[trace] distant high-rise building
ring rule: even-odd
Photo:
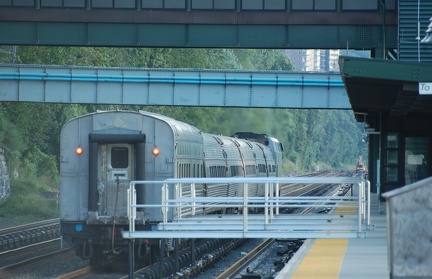
[[[289,57],[291,61],[294,65],[296,71],[307,71],[324,72],[333,71],[338,72],[339,70],[338,59],[340,54],[340,50],[330,50],[312,49],[302,50],[296,49],[292,50],[291,49],[283,51]]]
[[[299,71],[306,71],[305,68],[307,52],[307,50],[299,49],[289,49],[283,51],[289,58],[294,66],[294,69],[292,70]]]

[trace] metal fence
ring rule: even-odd
[[[367,230],[371,229],[370,218],[370,182],[359,177],[263,177],[259,178],[193,178],[169,179],[162,181],[131,181],[128,193],[128,207],[129,231],[123,232],[123,237],[132,239],[137,238],[286,238],[363,238],[367,236]],[[341,196],[337,195],[329,196],[279,196],[280,185],[293,183],[306,184],[339,184],[352,186],[352,195]],[[196,189],[208,184],[233,185],[241,185],[243,189],[241,196],[229,197],[208,197],[196,195]],[[151,231],[144,231],[136,230],[135,223],[137,209],[143,211],[156,208],[162,212],[162,218]],[[136,204],[136,191],[137,187],[156,187],[161,196],[160,202],[151,204]],[[319,210],[312,210],[306,214],[281,214],[282,210],[287,208],[301,208],[330,209],[327,214],[318,213]],[[223,209],[234,208],[238,209],[237,214],[203,214],[203,208],[213,208]],[[264,189],[264,195],[257,197],[248,195],[248,189],[249,185],[261,185]],[[253,209],[261,208],[260,214],[252,214]]]

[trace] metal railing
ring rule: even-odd
[[[265,237],[269,238],[284,237],[315,238],[327,238],[344,237],[351,238],[366,237],[366,231],[371,228],[370,219],[370,182],[359,177],[261,177],[259,178],[192,178],[170,179],[162,181],[132,181],[128,190],[128,207],[129,231],[123,232],[123,237],[128,238],[254,238]],[[338,184],[351,185],[353,196],[307,196],[285,197],[279,196],[280,185],[293,183],[308,184]],[[146,210],[157,208],[161,210],[162,217],[153,231],[136,231],[135,224],[137,209]],[[231,197],[207,197],[197,195],[197,189],[210,184],[237,186],[242,195]],[[151,204],[136,204],[136,187],[160,187],[160,202]],[[287,208],[332,208],[329,214],[310,213],[306,214],[282,214],[281,210]],[[202,212],[213,208],[222,209],[238,209],[238,214],[214,214],[206,215]],[[249,196],[247,188],[251,185],[261,185],[264,189],[264,196]],[[264,214],[251,214],[252,209],[263,209]]]

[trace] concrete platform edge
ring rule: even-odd
[[[314,243],[316,239],[306,239],[302,246],[300,248],[289,261],[284,267],[277,275],[274,279],[285,279],[291,277],[292,274],[296,269],[310,249]]]

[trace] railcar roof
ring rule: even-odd
[[[174,131],[181,132],[188,132],[194,134],[199,134],[201,131],[197,128],[194,126],[167,116],[151,112],[143,111],[140,110],[139,112],[142,116],[143,115],[149,116],[160,120],[166,123],[172,127]]]
[[[145,111],[141,111],[135,112],[137,111],[117,110],[113,110],[111,111],[99,111],[82,115],[74,118],[68,121],[68,123],[76,120],[106,113],[108,114],[113,113],[119,113],[136,114],[153,118],[164,122],[171,126],[173,130],[177,135],[183,134],[200,135],[200,130],[194,126],[172,118],[167,116],[162,115],[155,113]]]

